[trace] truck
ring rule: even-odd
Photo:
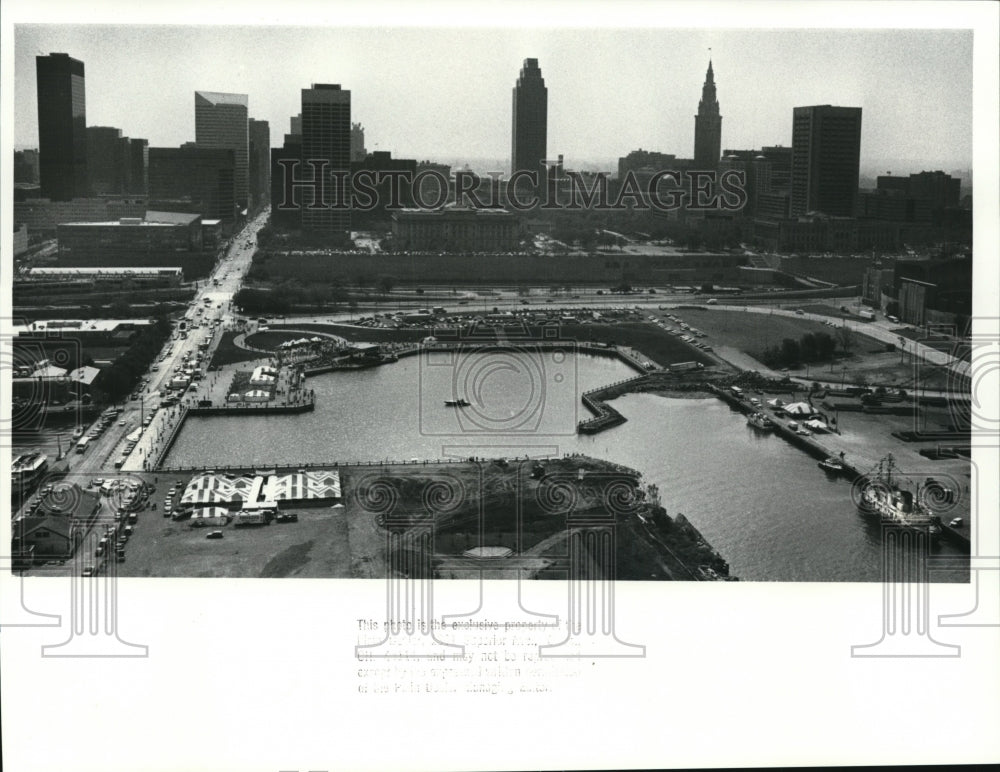
[[[876,315],[874,311],[866,309],[858,310],[858,316],[867,321],[873,321],[876,319]]]
[[[681,372],[705,368],[703,364],[695,361],[687,361],[683,362],[669,364],[669,372]]]
[[[235,522],[235,526],[256,525],[263,525],[267,522],[266,515],[266,510],[252,510],[248,511],[241,511],[236,513]]]

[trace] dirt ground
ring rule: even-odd
[[[154,500],[158,510],[142,510],[126,550],[126,561],[118,565],[119,575],[135,577],[263,577],[382,578],[388,574],[386,512],[397,518],[436,510],[439,536],[433,549],[460,557],[468,546],[496,546],[512,538],[511,518],[519,495],[524,503],[526,548],[565,528],[564,515],[546,513],[536,494],[537,482],[529,479],[531,462],[511,462],[504,466],[485,459],[482,463],[420,464],[413,467],[341,467],[342,505],[291,509],[298,514],[298,521],[256,526],[191,527],[190,521],[176,521],[162,516],[163,500],[174,481],[186,484],[189,476],[159,475]],[[601,474],[621,475],[608,464],[584,457],[545,462],[547,470],[558,477],[575,477],[580,469],[587,469],[588,480],[602,480]],[[487,531],[480,534],[480,511],[486,514]],[[207,534],[215,529],[224,532],[221,539],[207,539]],[[395,492],[386,494],[386,481]]]
[[[942,389],[948,386],[947,372],[942,368],[914,362],[910,355],[886,351],[884,343],[852,331],[850,356],[839,355],[833,363],[822,363],[788,369],[789,375],[823,381],[881,384],[912,388],[918,383],[929,389]],[[836,329],[811,320],[733,311],[719,311],[686,309],[680,314],[684,321],[706,333],[706,341],[713,345],[730,346],[757,358],[765,349],[780,345],[784,338],[800,339],[805,333],[826,332],[839,341]]]

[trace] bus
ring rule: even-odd
[[[84,453],[89,445],[91,438],[85,436],[78,441],[76,445],[76,452],[80,454]]]

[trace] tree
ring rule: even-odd
[[[789,365],[800,362],[801,356],[801,352],[799,342],[790,338],[786,338],[782,340],[781,355],[784,362]]]
[[[802,359],[807,362],[812,362],[816,360],[817,350],[815,335],[812,333],[806,333],[801,337],[799,345]]]
[[[384,275],[379,277],[378,284],[380,289],[382,289],[386,294],[390,293],[396,284],[396,278],[390,275]]]
[[[819,332],[815,334],[817,359],[820,361],[827,361],[832,360],[836,345],[832,337],[827,332]]]
[[[110,304],[109,314],[111,318],[124,318],[129,316],[130,310],[130,306],[128,302],[121,298],[117,298]]]
[[[837,329],[836,335],[837,341],[840,345],[842,350],[846,353],[850,352],[854,345],[854,339],[850,330],[846,326],[842,326]]]

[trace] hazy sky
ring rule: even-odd
[[[721,109],[723,148],[757,148],[766,144],[790,144],[793,106],[827,104],[863,107],[862,171],[906,173],[923,169],[966,169],[972,162],[972,32],[959,31],[895,30],[832,30],[396,29],[253,27],[16,26],[15,30],[15,146],[37,147],[35,55],[62,51],[86,63],[87,124],[118,126],[126,136],[148,138],[151,146],[175,146],[194,138],[194,90],[248,93],[251,117],[270,121],[272,146],[280,145],[291,115],[299,113],[300,89],[314,82],[335,82],[352,91],[352,120],[364,124],[367,147],[414,159],[481,159],[503,169],[510,154],[511,92],[524,57],[537,57],[548,89],[548,155],[565,154],[567,168],[608,161],[637,148],[692,156],[694,118],[711,49]]]

